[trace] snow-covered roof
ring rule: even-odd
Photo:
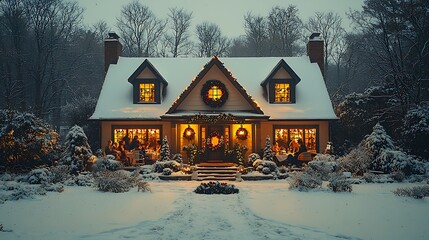
[[[117,64],[110,65],[99,97],[95,111],[91,119],[104,120],[133,120],[159,119],[166,114],[178,97],[191,83],[194,78],[200,73],[202,69],[211,59],[207,58],[134,58],[120,57]],[[309,120],[336,119],[326,86],[317,63],[311,63],[307,56],[300,57],[272,57],[232,58],[219,58],[219,59],[262,110],[265,115],[274,120]],[[133,85],[128,82],[129,78],[145,60],[149,61],[168,83],[165,96],[160,104],[133,104]],[[282,58],[301,79],[296,88],[296,103],[290,104],[269,104],[264,89],[261,84],[278,64]]]

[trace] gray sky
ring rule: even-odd
[[[273,6],[286,7],[291,4],[297,6],[301,19],[304,21],[316,11],[332,11],[336,12],[344,18],[343,22],[345,29],[350,29],[349,25],[350,23],[346,18],[345,12],[351,9],[357,10],[361,8],[364,0],[141,0],[142,3],[150,8],[157,17],[166,18],[169,11],[168,9],[174,7],[182,7],[189,11],[193,11],[193,20],[192,18],[193,30],[195,25],[205,21],[213,22],[219,25],[224,34],[230,37],[236,37],[244,34],[244,29],[243,25],[244,19],[244,15],[249,12],[260,15],[266,16]],[[81,6],[85,8],[84,17],[84,23],[91,25],[100,20],[105,20],[114,31],[116,31],[116,17],[119,16],[122,5],[127,4],[133,0],[77,0]]]

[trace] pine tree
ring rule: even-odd
[[[162,144],[160,152],[160,160],[163,161],[169,161],[170,159],[170,153],[169,146],[167,138],[167,136],[165,136],[162,141]]]
[[[62,163],[68,165],[72,166],[71,172],[74,174],[78,174],[80,171],[85,170],[88,162],[93,155],[86,135],[83,130],[80,126],[74,125],[69,131],[66,137],[65,148],[64,157],[63,155]]]
[[[267,135],[266,140],[263,156],[263,160],[272,161],[273,161],[274,156],[271,146],[271,141],[269,135],[268,137]]]

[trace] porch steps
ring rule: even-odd
[[[215,164],[218,166],[207,166],[206,164],[201,166],[199,164],[196,168],[197,173],[197,180],[202,181],[236,181],[237,167],[233,166],[232,167],[229,163],[227,166],[219,166],[222,164]]]

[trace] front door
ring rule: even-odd
[[[221,162],[225,161],[225,155],[224,153],[225,147],[224,138],[225,140],[224,131],[224,126],[222,125],[208,125],[207,128],[207,135],[206,139],[209,139],[206,144],[209,143],[206,147],[206,160],[208,161],[217,162]]]

